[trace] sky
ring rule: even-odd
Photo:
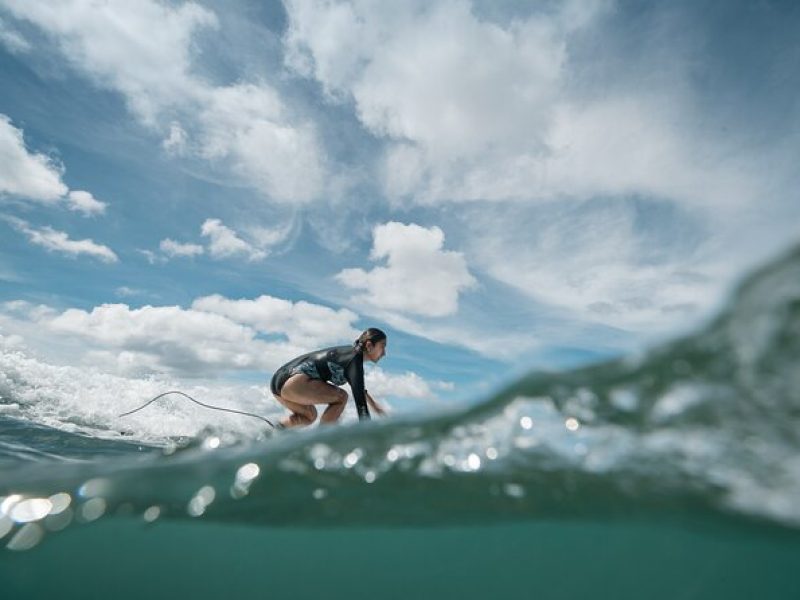
[[[528,1],[210,0],[196,1],[0,0],[0,353],[19,353],[41,363],[137,380],[154,376],[212,385],[264,385],[276,368],[302,352],[352,342],[365,327],[378,326],[389,334],[386,358],[367,372],[367,388],[400,411],[474,401],[529,369],[557,369],[632,352],[693,329],[716,312],[745,273],[798,241],[800,217],[800,5],[792,1],[654,2],[632,0]]]

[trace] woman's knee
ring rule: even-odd
[[[345,390],[341,388],[337,388],[337,399],[336,404],[344,404],[347,402],[348,398],[348,394]]]
[[[305,405],[299,413],[304,419],[308,421],[308,424],[312,424],[316,419],[318,415],[317,409],[312,405]]]

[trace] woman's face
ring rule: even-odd
[[[385,339],[375,343],[368,341],[365,346],[365,357],[369,360],[376,363],[385,355],[386,347],[386,341]]]

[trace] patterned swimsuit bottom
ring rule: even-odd
[[[289,373],[289,377],[298,374],[306,374],[310,379],[324,380],[313,361],[305,361],[294,367]],[[346,379],[344,370],[339,364],[332,362],[328,362],[327,365],[331,373],[330,382],[335,385],[340,386],[346,383]]]

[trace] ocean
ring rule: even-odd
[[[212,414],[208,423],[190,419],[186,402],[174,398],[121,421],[117,415],[163,390],[161,381],[143,381],[133,391],[116,379],[43,364],[9,349],[0,358],[0,599],[75,598],[422,598],[797,599],[800,589],[800,247],[747,277],[716,318],[692,333],[633,356],[558,373],[535,372],[469,407],[320,429],[272,433],[264,423],[227,414]],[[237,406],[259,412],[255,396]]]

